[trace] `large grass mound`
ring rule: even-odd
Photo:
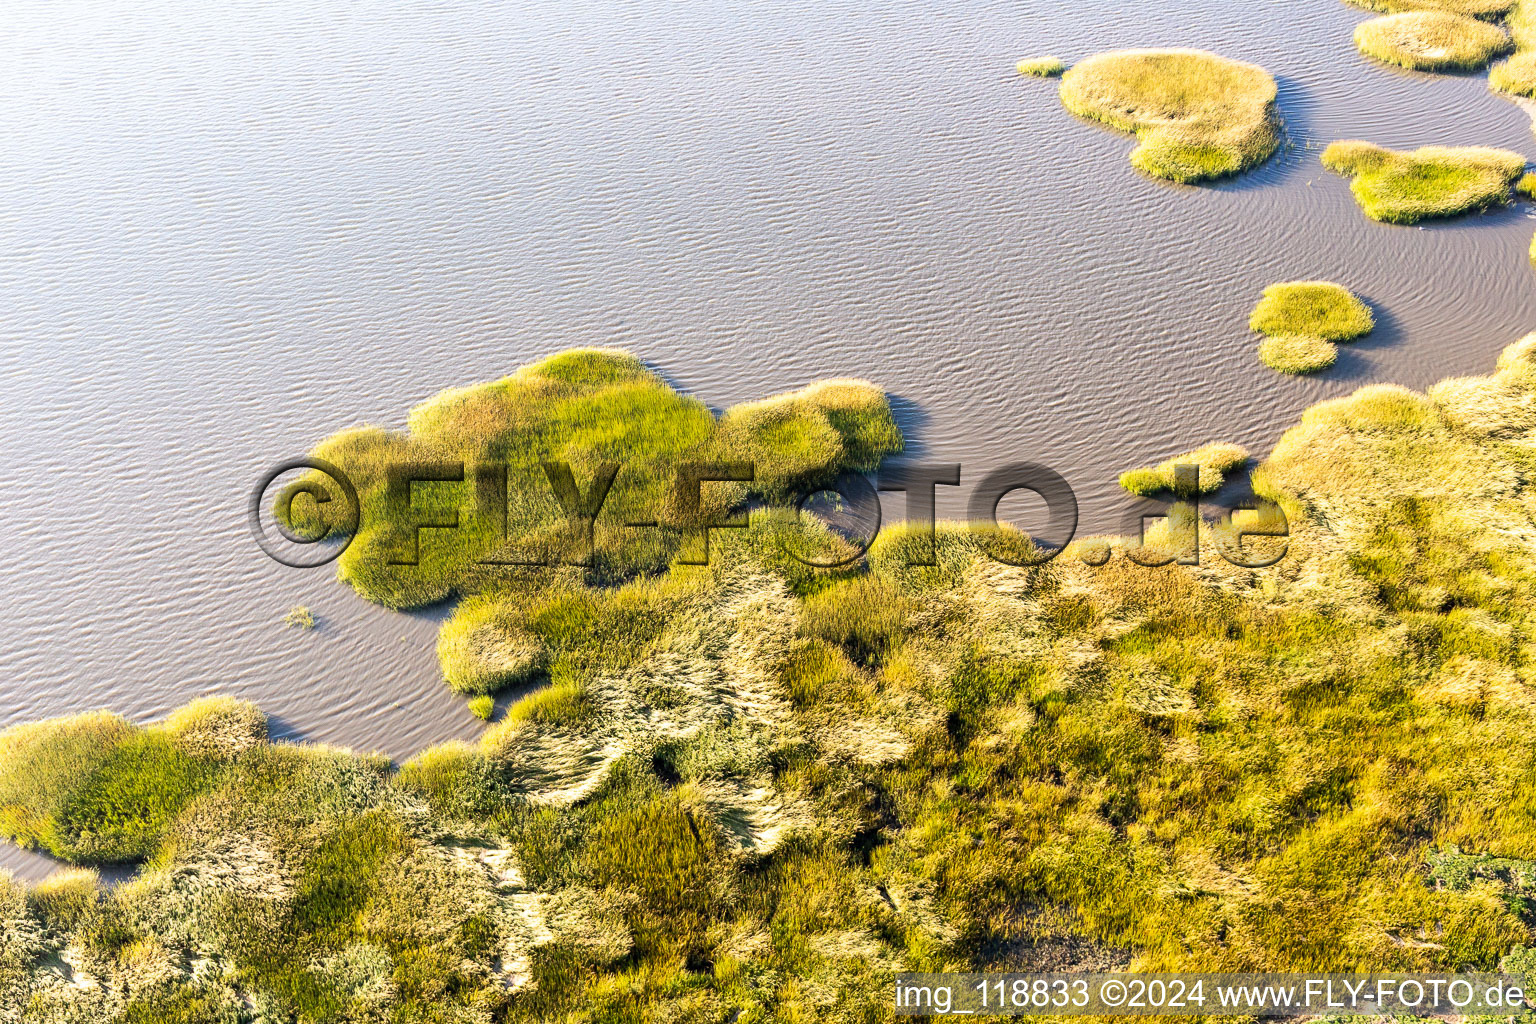
[[[1275,109],[1276,86],[1272,77],[1262,68],[1199,50],[1123,50],[1100,54],[1079,62],[1063,75],[1059,96],[1070,112],[1136,135],[1140,143],[1129,156],[1133,165],[1151,175],[1179,182],[1196,182],[1235,174],[1267,159],[1278,146],[1279,124]]]
[[[1369,306],[1341,285],[1324,281],[1294,281],[1267,286],[1250,317],[1250,330],[1269,335],[1313,335],[1331,341],[1350,341],[1369,333],[1374,327],[1374,318]]]
[[[1366,142],[1350,140],[1331,143],[1320,157],[1327,169],[1351,177],[1351,189],[1366,215],[1381,222],[1408,224],[1431,218],[1447,217],[1508,203],[1512,185],[1522,175],[1527,161],[1520,153],[1486,147],[1422,147],[1411,152],[1395,151]]]
[[[1361,53],[1386,63],[1422,71],[1481,70],[1497,57],[1509,51],[1513,45],[1509,35],[1500,28],[1485,21],[1440,11],[1415,11],[1372,19],[1357,26],[1354,35],[1355,44]]]
[[[863,381],[836,380],[728,409],[718,418],[699,400],[681,395],[632,356],[615,350],[571,350],[522,368],[503,380],[445,392],[412,409],[405,434],[364,427],[343,432],[318,445],[313,454],[342,468],[360,492],[361,513],[358,533],[339,561],[339,575],[370,601],[406,609],[548,571],[549,564],[583,563],[594,580],[614,580],[664,569],[685,544],[684,528],[725,514],[748,500],[779,500],[829,481],[842,471],[873,469],[886,454],[900,450],[902,439],[882,391]],[[558,503],[545,461],[569,463],[572,484],[586,496],[606,463],[618,468],[599,514],[574,525]],[[679,504],[678,471],[688,464],[750,463],[756,471],[752,483],[701,483],[699,508]],[[464,479],[417,482],[409,495],[390,493],[390,474],[412,465],[455,467]],[[301,496],[290,507],[290,524],[316,532],[316,504]],[[456,529],[416,531],[417,521],[457,524]],[[650,522],[661,529],[637,528],[630,524]],[[696,544],[682,555],[700,558]]]

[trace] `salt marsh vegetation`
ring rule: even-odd
[[[1316,372],[1333,365],[1337,357],[1335,342],[1351,341],[1370,332],[1375,326],[1371,308],[1341,285],[1323,281],[1297,281],[1268,285],[1250,317],[1249,328],[1267,336],[1258,349],[1259,359],[1274,370],[1295,375]]]
[[[1144,496],[1175,489],[1175,468],[1181,465],[1197,467],[1195,494],[1208,494],[1220,489],[1229,473],[1244,466],[1250,458],[1248,451],[1240,445],[1220,442],[1212,442],[1190,452],[1169,459],[1155,466],[1128,471],[1119,477],[1120,486],[1131,493]]]

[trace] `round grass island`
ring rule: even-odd
[[[1420,71],[1478,71],[1513,48],[1512,40],[1504,30],[1488,22],[1440,10],[1426,10],[1401,13],[1372,19],[1361,24],[1355,29],[1354,40],[1359,52],[1382,62]]]
[[[1189,183],[1231,176],[1263,162],[1277,149],[1280,123],[1275,109],[1276,83],[1262,67],[1194,49],[1137,49],[1102,53],[1083,60],[1064,73],[1060,87],[1061,102],[1071,113],[1136,135],[1140,144],[1129,154],[1132,164],[1149,175],[1178,182]]]

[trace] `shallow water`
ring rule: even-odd
[[[12,0],[0,18],[0,441],[5,451],[0,725],[100,706],[148,720],[198,694],[223,690],[260,702],[283,734],[404,756],[435,740],[475,737],[481,726],[438,681],[432,644],[441,612],[402,616],[363,604],[325,571],[287,570],[259,553],[245,529],[246,493],[265,468],[360,420],[399,426],[411,403],[570,345],[622,344],[716,407],[835,375],[866,375],[892,392],[918,455],[963,463],[967,481],[1004,460],[1054,465],[1078,491],[1084,532],[1118,529],[1126,505],[1114,475],[1215,438],[1266,450],[1307,405],[1374,380],[1421,386],[1446,375],[1487,371],[1498,349],[1531,326],[1536,281],[1524,255],[1534,225],[1520,208],[1419,229],[1370,224],[1316,155],[1332,139],[1359,136],[1385,145],[1490,144],[1536,153],[1527,117],[1474,76],[1422,76],[1370,66],[1349,44],[1362,12],[1333,2],[1167,2],[1130,12],[1122,2],[870,3],[782,0],[726,5],[652,0],[358,3]],[[1070,59],[1125,45],[1193,45],[1261,63],[1277,76],[1291,144],[1262,169],[1214,189],[1172,186],[1140,177],[1125,160],[1131,140],[1066,116],[1050,82],[1019,79],[1013,61],[1046,51]],[[1380,327],[1316,379],[1289,380],[1258,365],[1245,317],[1263,284],[1303,276],[1343,280],[1377,306]],[[322,625],[308,634],[280,624],[292,604],[312,606]],[[10,848],[0,860],[33,876],[47,866]]]

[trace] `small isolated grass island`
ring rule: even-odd
[[[1066,64],[1058,58],[1053,56],[1043,56],[1021,60],[1016,66],[1018,71],[1021,75],[1036,77],[1058,77],[1066,70]]]
[[[1063,75],[1059,94],[1065,107],[1074,114],[1136,135],[1139,144],[1129,155],[1133,165],[1151,176],[1188,184],[1233,175],[1263,162],[1277,149],[1280,123],[1275,109],[1276,85],[1270,74],[1261,67],[1193,49],[1140,49],[1108,52],[1082,60]]]
[[[1250,329],[1268,336],[1259,346],[1259,358],[1266,365],[1278,371],[1294,375],[1316,372],[1334,364],[1338,355],[1334,343],[1353,340],[1370,332],[1375,325],[1371,308],[1341,285],[1324,281],[1295,281],[1268,286],[1250,317]]]
[[[1119,477],[1120,486],[1131,493],[1146,496],[1175,489],[1175,467],[1179,465],[1194,465],[1198,467],[1198,494],[1209,494],[1219,489],[1224,483],[1227,474],[1243,466],[1249,459],[1249,452],[1241,446],[1230,443],[1213,442],[1187,453],[1167,460],[1155,466],[1127,471]]]
[[[1487,147],[1422,147],[1411,152],[1395,151],[1356,139],[1331,143],[1320,157],[1325,168],[1352,178],[1351,189],[1367,216],[1385,223],[1410,224],[1432,218],[1447,217],[1508,203],[1512,184],[1525,172],[1526,157],[1512,151]]]
[[[1483,69],[1494,59],[1510,51],[1513,45],[1509,35],[1497,26],[1484,21],[1442,11],[1414,11],[1371,19],[1358,26],[1354,34],[1355,45],[1362,54],[1386,63],[1420,71],[1475,71]]]

